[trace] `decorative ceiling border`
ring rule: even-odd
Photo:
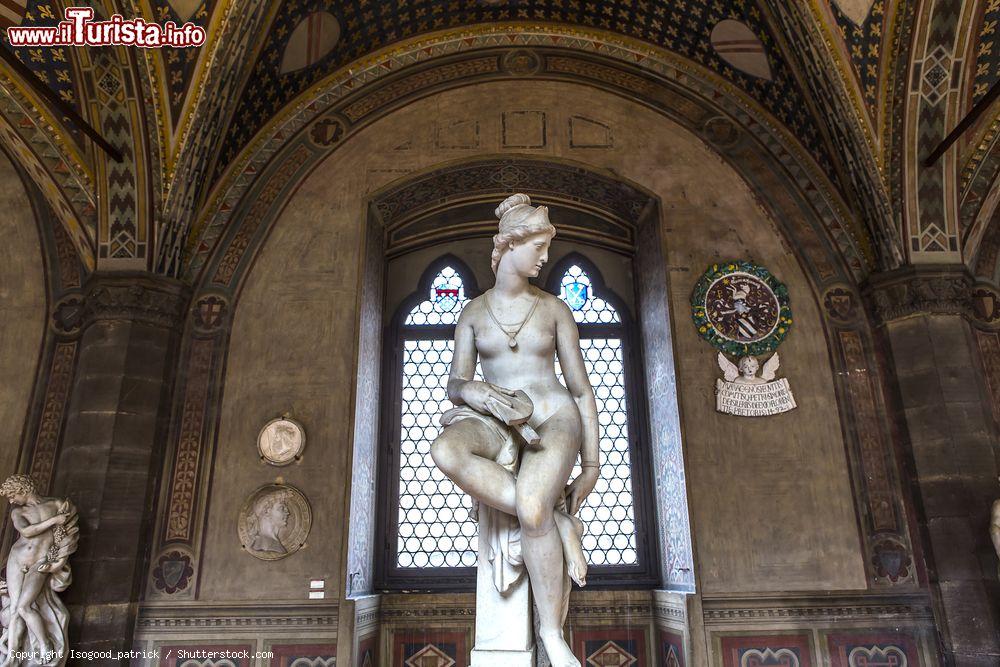
[[[682,88],[717,107],[722,107],[792,172],[792,180],[801,188],[823,219],[856,279],[862,278],[874,265],[874,253],[868,242],[866,230],[853,218],[844,200],[812,156],[781,123],[733,85],[700,66],[671,53],[629,40],[598,33],[544,26],[505,25],[441,33],[380,52],[341,71],[306,91],[268,124],[243,151],[213,190],[188,238],[185,276],[191,280],[200,271],[237,207],[266,165],[296,133],[342,100],[412,66],[437,58],[469,53],[483,48],[548,47],[589,54],[625,64],[672,87]]]
[[[93,181],[77,161],[68,160],[51,134],[53,125],[45,125],[44,115],[23,96],[18,85],[0,73],[0,133],[31,179],[39,188],[50,205],[54,214],[67,232],[82,262],[89,270],[93,269],[96,261],[95,243],[97,223],[96,199]]]
[[[225,13],[218,26],[211,52],[188,93],[180,129],[174,139],[178,150],[167,166],[161,230],[155,267],[160,272],[173,277],[181,273],[182,252],[187,230],[193,222],[198,199],[207,171],[213,163],[218,143],[222,140],[237,101],[234,91],[240,90],[248,74],[248,63],[254,59],[246,56],[254,49],[253,37],[269,20],[274,8],[266,2],[235,2],[216,8],[216,14]]]
[[[788,41],[798,57],[794,61],[800,69],[800,84],[809,92],[817,107],[816,113],[825,121],[822,126],[833,149],[832,153],[839,159],[838,171],[845,187],[851,190],[870,233],[879,249],[877,261],[881,269],[895,267],[903,261],[904,251],[896,230],[888,221],[892,220],[892,204],[881,167],[877,160],[878,148],[870,131],[865,125],[863,112],[857,107],[844,80],[829,75],[829,71],[838,71],[838,65],[830,47],[824,44],[830,37],[821,33],[822,21],[805,7],[779,0],[770,0],[770,10],[784,29],[781,34]]]

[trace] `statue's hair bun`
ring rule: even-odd
[[[498,219],[503,217],[506,212],[518,205],[530,205],[530,197],[525,194],[518,193],[510,196],[503,201],[495,210],[495,214]]]

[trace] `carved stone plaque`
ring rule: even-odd
[[[305,442],[305,433],[302,425],[291,419],[284,417],[269,421],[258,435],[257,444],[261,458],[272,465],[284,466],[300,458]]]
[[[296,488],[282,484],[269,484],[256,489],[247,499],[240,511],[238,519],[238,532],[242,546],[251,555],[262,560],[277,560],[292,554],[304,545],[311,527],[311,508],[305,496]]]

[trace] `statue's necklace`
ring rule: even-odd
[[[540,294],[537,294],[524,320],[511,331],[508,327],[502,324],[495,315],[489,304],[489,298],[483,298],[489,315],[493,322],[508,336],[508,345],[511,349],[515,349],[517,345],[516,337],[531,317],[540,299]]]

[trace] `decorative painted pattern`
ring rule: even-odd
[[[1000,425],[1000,332],[988,332],[977,330],[976,336],[981,356],[984,366],[984,371],[992,401],[991,401],[993,413],[996,423]]]
[[[180,541],[190,543],[193,537],[193,526],[192,521],[197,490],[196,486],[202,459],[202,449],[215,339],[195,338],[191,344],[178,442],[171,481],[165,536],[165,542]]]
[[[1000,78],[1000,0],[984,0],[983,4],[982,17],[978,32],[978,45],[974,52],[975,60],[975,73],[973,78],[971,95],[973,103],[977,103]]]
[[[274,654],[270,663],[271,667],[336,667],[336,644],[274,644],[268,648]]]
[[[732,91],[719,91],[716,81],[704,78],[704,73],[684,62],[650,51],[642,51],[624,43],[608,43],[595,36],[548,28],[498,34],[484,33],[465,38],[456,34],[432,45],[392,54],[329,81],[315,96],[315,101],[302,108],[289,111],[281,120],[269,124],[267,132],[233,168],[191,233],[189,248],[193,255],[186,274],[197,275],[233,214],[233,209],[256,184],[257,175],[293,135],[345,97],[398,70],[434,58],[494,46],[510,47],[503,66],[527,67],[529,73],[539,66],[538,58],[527,47],[557,48],[568,54],[578,49],[582,54],[548,57],[545,65],[555,74],[561,57],[574,71],[561,73],[599,81],[624,89],[629,95],[647,96],[671,108],[663,110],[700,128],[710,110],[682,95],[667,95],[657,86],[680,87],[693,92],[698,100],[712,100],[730,114],[733,123],[766,148],[767,158],[758,149],[741,149],[730,158],[745,167],[743,175],[752,181],[767,174],[769,160],[777,159],[789,170],[838,246],[855,277],[862,278],[871,262],[871,248],[865,231],[847,212],[843,202],[811,161],[776,125],[762,123],[748,110],[747,101],[732,99]],[[613,67],[582,59],[584,53],[622,65]],[[639,77],[625,71],[633,65],[651,76]],[[627,87],[633,84],[641,87],[635,90]],[[828,159],[819,162],[829,168]]]
[[[197,62],[202,53],[202,47],[175,48],[171,47],[165,47],[156,50],[162,60],[166,79],[165,83],[172,124],[176,126],[192,79]],[[216,0],[153,0],[151,4],[155,22],[162,24],[172,20],[178,27],[188,21],[207,30],[209,20],[215,8]]]
[[[470,648],[467,644],[467,634],[463,632],[453,632],[434,630],[421,631],[417,630],[404,630],[393,633],[392,645],[393,655],[392,664],[404,667],[469,667]]]
[[[839,337],[847,375],[847,389],[857,428],[862,466],[867,491],[868,509],[871,514],[873,531],[895,530],[897,526],[893,505],[893,494],[884,452],[886,448],[878,421],[875,395],[867,369],[868,365],[860,335],[853,331],[841,331]]]
[[[848,51],[852,66],[857,77],[865,101],[872,113],[876,111],[878,100],[879,67],[885,27],[884,0],[874,0],[863,22],[859,25],[846,15],[835,1],[831,3],[831,9]]]
[[[830,667],[919,667],[923,665],[914,637],[889,631],[854,634],[833,634],[827,637],[830,657]]]
[[[275,171],[270,177],[265,187],[247,212],[245,222],[228,247],[217,269],[213,281],[218,284],[229,285],[243,256],[250,244],[251,238],[263,222],[268,219],[267,213],[278,197],[310,155],[310,150],[300,145]]]
[[[377,667],[378,663],[378,637],[376,633],[362,637],[359,641],[355,667]]]
[[[678,633],[672,632],[665,630],[659,630],[658,652],[657,661],[654,663],[659,667],[685,667],[686,663],[685,661],[684,644],[683,636]]]
[[[63,101],[81,113],[80,76],[73,47],[14,47],[6,39],[0,39],[0,45],[11,52]],[[51,0],[22,0],[26,7],[26,11],[19,25],[44,27],[57,25],[64,18],[61,5]],[[76,141],[82,141],[82,133],[68,117],[62,116],[62,128]]]
[[[573,643],[572,648],[576,656],[587,667],[641,667],[648,664],[646,653],[646,631],[641,628],[574,628],[572,634]]]
[[[399,40],[448,27],[516,21],[539,21],[560,22],[619,33],[671,50],[720,74],[764,105],[816,152],[821,141],[813,119],[806,113],[804,100],[755,2],[734,4],[720,0],[695,0],[670,8],[661,3],[636,3],[624,0],[600,3],[551,3],[540,0],[522,0],[514,8],[504,3],[438,3],[433,0],[398,0],[373,6],[359,0],[340,2],[325,0],[317,3],[285,2],[278,12],[241,97],[235,118],[241,119],[231,124],[212,180],[216,181],[222,172],[264,124],[300,93],[352,60]],[[341,39],[328,54],[310,67],[280,75],[279,62],[294,29],[310,12],[326,11],[334,15],[342,28]],[[740,72],[722,60],[709,41],[712,28],[725,18],[742,21],[760,40],[774,75],[770,82]]]
[[[78,341],[56,343],[49,372],[42,412],[32,454],[30,474],[39,485],[39,493],[46,494],[50,489],[63,428],[64,417],[73,380]]]
[[[251,667],[254,648],[249,645],[236,645],[214,644],[207,645],[187,644],[165,644],[160,646],[160,667]],[[219,656],[217,657],[193,657],[181,658],[180,655],[191,656]],[[239,657],[221,657],[226,655]]]
[[[772,636],[725,636],[721,638],[722,662],[723,667],[812,667],[812,651],[808,635],[776,635]]]

